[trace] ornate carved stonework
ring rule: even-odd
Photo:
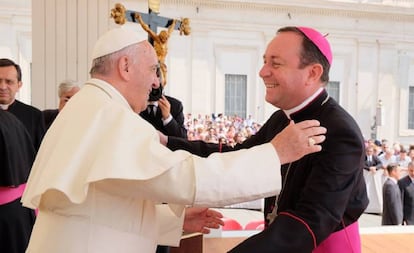
[[[247,10],[268,12],[278,14],[284,14],[289,13],[289,15],[300,14],[334,17],[342,17],[360,19],[360,18],[399,21],[414,21],[414,17],[413,12],[414,6],[408,7],[401,7],[377,4],[361,3],[351,3],[328,1],[302,1],[302,3],[298,3],[298,1],[274,1],[277,3],[257,3],[253,0],[249,1],[240,1],[236,2],[223,0],[162,0],[163,5],[189,6],[194,6],[195,9],[207,8],[237,10]]]

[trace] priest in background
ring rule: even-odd
[[[72,96],[74,96],[80,89],[80,87],[78,83],[72,80],[67,79],[67,80],[62,81],[59,85],[58,89],[59,105],[58,109],[50,109],[44,110],[42,111],[44,118],[46,129],[47,130],[53,122],[54,121],[58,114],[63,108]]]
[[[32,106],[26,104],[16,99],[16,94],[22,86],[22,75],[20,66],[9,59],[3,58],[0,61],[0,108],[14,114],[23,124],[26,128],[30,136],[35,149],[38,150],[39,147],[45,132],[45,126],[42,112],[38,109]]]

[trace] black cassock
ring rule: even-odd
[[[42,112],[44,119],[46,131],[48,130],[53,122],[56,118],[59,112],[59,110],[57,109],[46,109],[48,110],[43,110]]]
[[[31,139],[25,127],[20,120],[10,113],[6,111],[0,110],[0,193],[3,197],[10,190],[15,189],[26,182],[35,156],[35,151]],[[20,253],[25,252],[35,220],[35,214],[33,210],[23,207],[20,202],[21,198],[17,198],[8,202],[4,202],[2,197],[2,203],[0,203],[0,237],[2,241],[0,244],[0,252],[15,253]]]
[[[23,103],[17,100],[16,100],[8,107],[7,111],[11,113],[17,117],[23,124],[26,128],[31,138],[36,151],[39,149],[42,140],[45,133],[45,125],[43,116],[42,112],[38,109],[32,106]]]

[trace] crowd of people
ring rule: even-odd
[[[398,164],[401,170],[403,176],[407,175],[407,170],[409,162],[414,161],[414,144],[410,145],[405,145],[398,142],[391,142],[386,139],[378,140],[368,139],[366,142],[366,147],[367,159],[371,158],[374,165],[368,166],[366,163],[365,169],[374,172],[379,169],[383,169],[385,174],[387,165],[392,163],[394,164]]]
[[[228,116],[221,113],[217,114],[204,114],[206,115],[198,114],[195,118],[191,113],[187,113],[185,117],[185,127],[187,130],[188,140],[201,140],[210,143],[220,143],[232,146],[238,143],[241,143],[248,138],[256,133],[260,130],[261,124],[255,121],[250,114],[246,119],[236,115]]]
[[[380,211],[382,216],[381,225],[414,225],[414,145],[403,145],[397,142],[392,143],[385,139],[381,140],[375,140],[369,139],[366,143],[365,170],[366,180],[374,183],[367,183],[367,188],[368,194],[375,195],[375,192],[381,192],[383,196],[371,196],[372,200],[382,198],[382,207]],[[378,185],[383,186],[375,190]],[[372,186],[374,189],[370,189]]]

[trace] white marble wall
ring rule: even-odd
[[[17,95],[18,99],[31,104],[31,71],[32,53],[31,18],[30,1],[26,0],[22,0],[16,3],[9,0],[0,0],[0,58],[9,58],[21,66],[22,72],[22,77],[23,85],[20,91]]]
[[[257,74],[261,66],[263,53],[268,42],[278,28],[288,25],[302,25],[314,27],[327,34],[334,52],[334,61],[331,73],[331,80],[341,82],[341,93],[340,102],[357,120],[365,136],[369,138],[378,100],[383,100],[384,125],[377,128],[380,137],[405,143],[414,143],[414,131],[407,129],[408,86],[414,86],[414,7],[410,8],[361,3],[357,5],[348,3],[321,0],[309,1],[300,0],[292,1],[231,1],[161,0],[160,15],[174,18],[187,17],[191,19],[192,34],[188,36],[179,36],[178,31],[174,33],[169,42],[169,53],[167,59],[169,70],[167,93],[182,100],[186,112],[201,113],[220,112],[224,111],[224,73],[246,74],[248,78],[248,94],[247,112],[262,122],[276,109],[263,102],[264,92],[262,83]],[[37,0],[32,2],[33,12],[33,61],[32,84],[33,104],[41,108],[56,107],[56,85],[61,79],[70,78],[84,81],[88,78],[89,58],[94,42],[99,35],[114,24],[109,18],[109,12],[117,1],[103,0],[74,1],[69,0]],[[121,2],[129,9],[147,13],[147,0],[136,0]],[[127,24],[134,29],[142,29],[136,24]]]

